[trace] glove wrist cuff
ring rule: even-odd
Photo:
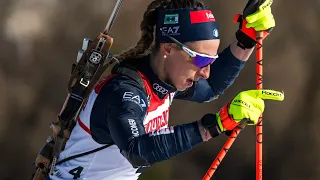
[[[243,31],[239,29],[236,33],[235,35],[237,40],[238,40],[237,46],[243,49],[249,49],[253,48],[256,44],[257,42],[244,33]]]
[[[221,132],[227,131],[226,130],[223,125],[220,117],[220,112],[216,113],[217,124]]]
[[[222,132],[219,127],[217,120],[216,114],[206,114],[206,115],[202,117],[200,121],[203,127],[207,129],[210,133],[210,134],[212,137],[212,138],[216,137],[220,134],[222,133]]]
[[[235,34],[238,41],[237,45],[241,48],[244,49],[250,49],[254,47],[257,43],[256,38],[256,30],[253,28],[247,28],[247,22],[243,15],[237,14],[234,19],[233,21],[236,23],[239,23],[239,29]],[[272,30],[274,28],[270,28],[262,31],[263,33],[262,37],[258,37],[262,40],[266,38]]]
[[[231,130],[233,130],[239,123],[234,120],[232,116],[232,115],[229,114],[229,109],[230,103],[226,104],[228,105],[223,106],[217,114],[217,121],[220,127],[221,130],[222,128],[222,131]]]

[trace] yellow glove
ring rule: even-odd
[[[272,90],[247,90],[249,91],[244,91],[240,93],[229,103],[220,109],[219,113],[216,113],[217,123],[221,132],[228,130],[232,130],[238,125],[242,122],[244,122],[250,125],[254,125],[257,124],[260,116],[264,111],[265,107],[264,100],[267,99],[281,101],[285,98],[283,92],[276,91]]]
[[[234,22],[238,22],[239,24],[239,29],[236,33],[236,37],[238,41],[237,45],[243,49],[248,49],[253,48],[256,44],[256,32],[258,31],[262,31],[263,33],[262,39],[265,39],[269,34],[275,25],[275,20],[271,11],[271,6],[273,2],[273,0],[249,0],[249,1],[244,10],[242,15],[237,14],[234,20]]]
[[[259,7],[259,9],[253,13],[246,16],[245,18],[247,22],[246,27],[247,28],[254,28],[256,32],[257,31],[267,30],[271,28],[275,27],[275,21],[273,15],[271,11],[271,6],[273,2],[273,0],[265,0]]]

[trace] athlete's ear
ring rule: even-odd
[[[160,46],[160,50],[163,55],[169,55],[172,49],[173,48],[172,43],[161,43]]]

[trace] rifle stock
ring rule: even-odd
[[[36,158],[35,163],[36,171],[33,175],[32,180],[44,180],[47,175],[52,175],[60,153],[64,148],[73,128],[76,124],[78,115],[86,101],[88,96],[98,81],[105,70],[116,63],[116,59],[110,58],[111,57],[109,52],[113,43],[113,38],[108,35],[111,27],[119,10],[123,0],[118,0],[109,19],[108,23],[104,31],[99,33],[93,41],[91,41],[86,38],[84,39],[82,49],[78,53],[78,58],[76,63],[72,67],[72,71],[70,79],[68,83],[68,94],[57,119],[50,123],[50,127],[53,131],[52,136],[49,136],[47,142],[41,150]]]

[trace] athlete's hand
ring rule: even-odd
[[[243,121],[249,125],[257,125],[260,116],[264,111],[265,107],[264,100],[267,99],[281,101],[284,99],[284,95],[282,92],[271,90],[247,90],[249,91],[244,91],[240,93],[229,103],[220,109],[220,110],[216,115],[217,121],[219,127],[222,133],[227,130],[232,130],[238,125]]]
[[[232,130],[241,123],[245,123],[249,125],[253,125],[257,124],[260,116],[264,111],[265,107],[264,100],[267,99],[281,101],[285,98],[283,92],[276,91],[272,90],[249,90],[241,92],[231,101],[220,109],[220,111],[215,114],[206,114],[201,120],[203,127],[207,129],[212,137],[218,136],[219,134],[223,132]]]
[[[271,31],[274,26],[275,28],[275,20],[273,15],[271,11],[271,6],[273,2],[273,0],[249,0],[249,1],[243,11],[243,15],[238,15],[235,17],[235,21],[240,23],[239,28],[239,29],[236,34],[237,39],[238,41],[242,46],[242,48],[251,48],[255,46],[256,44],[256,31],[263,31],[263,39],[266,38]]]
[[[273,15],[271,11],[271,6],[273,2],[273,0],[250,0],[246,6],[243,12],[243,17],[244,15],[246,22],[247,20],[246,28],[253,28],[257,31],[267,30],[271,28],[275,27],[275,21]]]

